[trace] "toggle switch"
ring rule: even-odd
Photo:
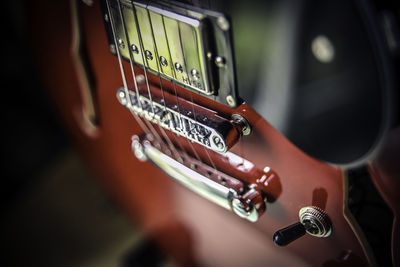
[[[279,246],[285,246],[303,236],[307,233],[313,236],[318,237],[327,237],[331,235],[332,229],[331,221],[325,212],[321,209],[314,206],[304,207],[305,208],[300,209],[299,214],[299,222],[296,223],[279,230],[274,233],[273,238],[274,243]]]

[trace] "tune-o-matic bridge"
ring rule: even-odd
[[[242,132],[249,126],[244,124],[245,120],[243,117],[241,123],[239,118],[234,116],[232,120],[228,120],[211,113],[206,114],[203,108],[189,109],[182,105],[168,105],[164,98],[159,98],[153,94],[151,99],[145,94],[137,96],[135,92],[129,90],[130,98],[130,103],[127,98],[125,88],[119,88],[117,92],[117,97],[122,105],[130,109],[139,116],[192,141],[200,144],[218,153],[224,153],[236,142]]]

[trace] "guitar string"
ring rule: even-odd
[[[168,145],[172,151],[173,149],[174,151],[178,157],[178,162],[179,160],[182,164],[183,163],[183,159],[181,155],[176,148],[165,131],[162,127],[158,125],[159,128],[166,141],[168,142]],[[166,104],[163,87],[162,84],[161,76],[159,75],[160,83],[160,87],[162,95],[162,98],[164,106],[164,111],[166,111]],[[153,48],[155,43],[156,44],[154,36],[152,36],[153,38]],[[159,73],[160,73],[159,65],[157,63],[157,68]],[[151,29],[153,32],[152,23],[151,25]],[[148,10],[146,10],[146,12],[149,16]],[[156,56],[158,60],[158,52]],[[151,19],[149,18],[150,23],[151,23]],[[138,23],[137,26],[138,28]]]
[[[120,69],[121,75],[121,76],[123,83],[125,95],[127,99],[127,106],[128,108],[131,112],[141,128],[147,133],[150,133],[150,131],[145,125],[140,117],[131,110],[132,104],[129,92],[125,75],[125,73],[119,49],[116,34],[115,27],[114,23],[115,23],[114,17],[111,11],[109,0],[106,0],[106,2],[108,13],[110,17],[110,21],[114,42],[114,43],[116,47],[116,51]]]
[[[125,36],[127,43],[128,50],[129,54],[129,60],[132,74],[134,82],[135,89],[139,107],[142,111],[142,104],[139,100],[140,96],[139,89],[137,83],[135,72],[133,65],[134,59],[133,57],[131,44],[128,32],[126,28],[125,19],[121,6],[120,1],[118,0],[118,3],[119,13],[122,20],[122,26]]]
[[[129,59],[135,88],[136,94],[137,103],[138,103],[140,110],[144,110],[142,108],[142,104],[140,100],[140,95],[138,87],[135,73],[132,62],[133,62],[133,57],[131,49],[131,43],[129,39],[129,36],[126,29],[125,21],[122,10],[120,4],[119,0],[118,3],[119,13],[122,20],[122,25],[123,29],[127,42],[127,46],[129,54]],[[145,133],[149,133],[151,132],[149,128],[145,125],[142,118],[136,114],[133,110],[129,109],[135,116],[133,117],[138,118],[139,118],[140,123],[139,121],[140,126],[144,129],[146,129]],[[131,103],[130,95],[129,95],[129,99]],[[125,70],[122,71],[125,73]],[[129,89],[128,88],[128,93],[129,93]]]
[[[183,47],[183,43],[182,39],[181,34],[180,22],[177,22],[178,28],[178,33],[180,45],[183,56],[183,62],[184,68],[186,71],[187,79],[189,83],[190,86],[191,84],[189,76],[186,61],[186,57],[185,52]],[[190,140],[187,140],[187,144],[188,143],[196,158],[202,163],[202,161],[197,152],[197,151]],[[194,119],[196,120],[195,116]],[[192,131],[192,129],[189,130]],[[193,103],[192,101],[191,103]]]
[[[201,160],[197,152],[192,143],[188,142],[196,158],[201,161]],[[194,109],[193,102],[192,92],[190,90],[191,103],[193,115],[195,120],[197,121],[196,118],[196,114]],[[179,35],[181,47],[183,47],[182,44],[181,34],[179,24],[178,22],[179,31]],[[191,2],[192,6],[196,6],[193,0],[189,1]],[[186,61],[184,60],[185,69],[187,70],[186,65]],[[189,85],[190,84],[190,80],[188,76]],[[188,15],[187,13],[186,11],[186,15]],[[184,58],[185,58],[185,54],[184,56],[183,54]],[[182,53],[184,54],[184,52]]]
[[[153,119],[151,117],[155,115],[155,112],[153,103],[153,99],[150,88],[148,79],[146,62],[148,66],[149,65],[146,57],[146,61],[145,63],[145,59],[144,55],[145,51],[140,29],[139,22],[137,16],[137,11],[132,1],[130,1],[132,9],[132,13],[134,17],[137,31],[140,48],[141,52],[142,50],[141,56],[142,60],[145,79],[148,94],[152,111],[152,114],[149,119]],[[145,120],[147,124],[152,130],[153,133],[160,143],[164,143],[165,145],[165,142],[158,133],[153,126],[148,120]],[[166,135],[164,130],[159,124],[158,127],[163,134]]]
[[[155,130],[153,126],[146,120],[144,120],[151,129],[151,131],[160,142],[160,143],[163,142],[163,141],[156,131]],[[168,137],[165,132],[164,129],[159,126],[162,131],[163,131],[164,135],[164,137],[168,138]],[[185,155],[186,153],[186,157],[188,157],[186,152],[184,148],[182,146],[181,148]],[[143,45],[140,46],[142,46],[141,48],[142,52],[144,50]],[[172,144],[172,147],[176,148],[173,146],[172,142],[170,142],[170,148]],[[142,61],[144,61],[144,58],[142,53]],[[134,14],[136,20],[137,22],[137,19],[136,14]],[[138,121],[142,124],[144,123],[142,121]],[[137,87],[136,80],[135,82],[135,86]],[[138,27],[138,23],[136,23],[136,27]],[[132,5],[133,11],[134,13],[134,8]],[[180,145],[180,144],[178,141],[177,143]],[[136,76],[133,73],[134,77]],[[145,66],[145,64],[142,65]],[[146,80],[147,82],[149,81],[147,80]],[[151,94],[150,91],[149,94]],[[149,86],[148,89],[149,91]],[[145,74],[147,74],[146,72]],[[133,6],[133,3],[132,4]],[[140,30],[139,31],[140,33]],[[140,38],[140,35],[139,36]],[[139,94],[140,96],[140,93]],[[182,159],[181,160],[182,162]]]
[[[129,58],[132,76],[134,81],[134,84],[138,101],[140,109],[143,111],[142,104],[139,100],[140,100],[140,94],[137,82],[136,75],[133,64],[134,60],[131,49],[130,49],[132,44],[131,43],[129,37],[128,31],[126,29],[126,24],[125,19],[121,6],[120,1],[118,0],[118,4],[120,16],[122,20],[122,25],[127,41],[128,45],[128,49],[130,57]],[[151,125],[151,128],[154,136],[161,142],[161,138],[157,138],[160,136],[155,132],[154,128],[147,120],[146,123]],[[143,51],[142,48],[141,51]]]
[[[173,73],[174,77],[177,77],[176,74],[171,55],[170,49],[169,47],[168,36],[165,29],[166,27],[165,28],[164,16],[162,16],[162,21],[164,33],[166,37],[167,41],[167,45],[169,58],[171,63],[170,66]],[[174,91],[176,99],[176,107],[178,110],[180,127],[182,124],[182,118],[181,114],[179,101],[177,96],[176,89],[175,81],[174,79],[170,79],[173,84]],[[178,145],[186,158],[190,158],[189,157],[186,150],[181,143],[181,140],[177,139],[180,138],[178,134],[174,132],[173,132],[172,136],[174,137],[175,141]],[[169,2],[164,3],[172,8],[172,5],[169,5]]]
[[[217,170],[216,166],[210,155],[208,150],[206,147],[202,147],[204,150],[212,166],[215,170]],[[203,162],[202,161],[197,152],[190,141],[186,140],[190,146],[196,158],[201,162]],[[193,92],[190,91],[191,102],[193,115],[194,115],[194,118],[197,122],[197,117],[194,106],[193,102]],[[176,89],[175,81],[173,80],[172,80],[178,108],[179,111],[179,101],[177,96]],[[168,38],[166,33],[165,30],[165,26],[164,17],[162,17],[164,31],[166,38]],[[179,33],[181,48],[183,47],[182,43],[180,27],[179,29]],[[176,75],[175,68],[173,68],[173,64],[171,67],[174,74],[176,78]],[[185,58],[187,58],[183,55],[184,56],[184,61],[185,69],[187,70]],[[167,40],[168,51],[169,49],[169,54],[171,54],[168,41]],[[211,6],[211,4],[209,0],[207,2],[209,9]],[[194,35],[196,40],[195,44],[196,42],[197,44],[197,36],[196,34]],[[183,148],[179,141],[178,143],[180,146],[182,150]],[[192,0],[191,3],[194,7],[195,5],[193,1]],[[189,85],[190,84],[190,80],[188,76]],[[218,176],[219,180],[221,178],[219,174]],[[170,56],[170,60],[172,63],[171,55]],[[185,54],[183,49],[182,50],[183,54]],[[186,14],[188,16],[187,11]],[[179,23],[178,21],[178,25],[179,27]],[[239,137],[242,138],[242,136]]]
[[[160,86],[163,101],[164,107],[165,112],[167,112],[164,91],[162,83],[160,66],[161,66],[159,61],[160,59],[160,55],[158,51],[157,43],[155,38],[153,25],[151,17],[150,12],[151,11],[147,10],[147,13],[151,29],[151,31],[153,42],[153,47],[156,55],[157,65],[157,69]],[[183,159],[168,136],[164,130],[163,133],[165,139],[166,139],[169,144],[169,145],[176,153],[179,157],[179,159],[182,164],[183,160]],[[183,149],[182,152],[186,153]]]
[[[204,147],[201,148],[205,151],[205,152],[212,166],[215,170],[217,170],[216,166],[209,153],[208,149]],[[193,94],[191,91],[190,94],[192,106],[193,111],[195,118],[197,117],[195,113],[195,111],[193,101]],[[197,38],[198,38],[196,33],[195,35],[194,33],[193,35],[193,30],[192,32],[193,36],[194,35],[195,43],[199,43]],[[220,178],[220,175],[218,175],[218,178]]]
[[[125,74],[125,70],[122,63],[121,55],[118,47],[116,50],[120,67],[122,79],[123,80],[124,88],[125,93],[128,98],[128,108],[131,113],[134,117],[140,126],[145,132],[146,134],[150,134],[150,136],[152,132],[154,134],[151,136],[159,137],[157,133],[150,123],[146,120],[144,120],[145,122],[144,124],[143,121],[132,109],[131,110],[132,104],[127,83],[127,80]],[[114,26],[115,21],[110,8],[108,1],[107,2],[107,7],[111,17],[111,24],[114,37],[114,41],[116,45],[118,43],[116,37],[115,24]],[[140,96],[141,95],[137,95],[137,100],[141,107]],[[134,74],[135,83],[135,87],[137,88],[136,77]],[[128,50],[130,45],[128,41]],[[119,8],[120,9],[120,4],[118,0]],[[120,15],[122,13],[120,10]],[[123,20],[123,24],[125,23]],[[120,18],[123,19],[123,17]]]
[[[148,64],[147,57],[145,62],[145,52],[143,42],[141,37],[141,33],[140,28],[138,23],[137,12],[134,4],[132,3],[134,2],[130,2],[132,7],[132,10],[135,21],[135,23],[137,31],[139,44],[141,52],[141,56],[143,65],[144,74],[147,88],[148,92],[148,96],[149,98],[152,111],[152,114],[155,114],[154,109],[152,97],[149,85],[147,74],[147,70],[146,61],[148,66]],[[120,0],[118,0],[119,3]]]
[[[148,136],[153,136],[161,141],[162,141],[158,134],[155,130],[153,126],[145,119],[143,119],[139,116],[130,108],[129,109],[130,111],[134,116],[140,125],[145,131]],[[129,103],[132,108],[132,106],[125,74],[125,70],[121,62],[121,73],[123,73],[123,79],[125,84],[124,87],[127,87],[126,91],[129,97]],[[135,89],[138,89],[138,87],[135,73],[133,71],[132,73],[134,81]],[[139,93],[136,97],[139,104],[143,112],[143,108],[142,105],[140,101],[140,94],[138,90],[137,93]],[[129,36],[127,36],[128,48],[128,50],[131,56],[130,45],[131,45],[129,41]],[[124,32],[127,33],[125,29],[125,22],[123,16],[121,16],[122,21],[122,25],[124,28]],[[120,16],[122,12],[119,0],[118,1],[118,5]],[[122,63],[120,53],[118,53],[119,57],[119,59]],[[132,64],[131,67],[132,69]]]
[[[176,71],[174,67],[174,64],[172,59],[172,55],[169,44],[168,35],[166,31],[164,16],[162,16],[162,20],[164,32],[166,39],[167,46],[169,58],[171,63],[171,70],[173,74],[174,77],[177,77]],[[176,83],[174,79],[172,79],[173,87],[176,100],[176,104],[178,111],[180,122],[181,126],[183,121],[182,119],[179,101],[178,95],[177,97]],[[177,136],[174,135],[176,141],[179,145],[182,150],[186,156],[187,157],[189,157],[186,150],[181,143]],[[200,158],[194,150],[195,157],[200,161]],[[186,143],[187,141],[190,145],[190,143],[186,138]]]
[[[208,151],[206,150],[207,155],[212,165],[213,165],[214,169],[217,169],[215,164],[210,155]],[[209,0],[207,0],[207,3],[208,9],[211,9],[211,1]],[[218,173],[218,178],[221,178],[219,174]],[[197,38],[197,35],[194,36]]]
[[[174,77],[177,77],[173,62],[169,45],[168,36],[166,30],[164,18],[164,16],[161,16],[162,20],[163,27],[165,38],[166,36],[166,42],[168,50],[168,53],[171,64],[170,65],[171,70],[173,73]],[[177,94],[176,87],[176,83],[174,79],[172,79],[173,86],[176,100],[179,117],[179,123],[182,130],[184,126],[183,123],[180,106]],[[175,132],[172,136],[173,136],[176,142],[187,159],[189,157],[186,150],[183,146],[178,138],[178,136]],[[157,58],[159,58],[157,47],[154,36],[154,31],[152,31],[154,43],[156,47],[155,48],[157,54]],[[200,162],[201,160],[195,150],[194,153],[196,157]],[[162,88],[161,76],[159,76],[162,93],[164,95],[163,89]],[[150,17],[150,22],[153,30],[152,22]],[[190,145],[192,144],[186,138],[186,140]],[[165,102],[164,100],[164,104],[165,106]],[[158,64],[157,67],[159,67]]]
[[[140,100],[140,95],[137,83],[135,72],[133,67],[132,58],[132,52],[130,49],[130,43],[128,34],[126,30],[124,17],[122,13],[121,5],[119,0],[118,1],[118,6],[120,14],[122,20],[122,24],[126,38],[127,39],[130,63],[136,91],[137,95],[137,98],[140,108],[142,108]],[[146,82],[147,88],[149,95],[150,103],[154,115],[154,107],[152,103],[152,97],[149,85],[144,57],[144,46],[139,27],[136,10],[132,2],[131,2],[137,29],[140,44],[142,52],[141,54],[143,63]],[[119,49],[117,49],[117,53],[126,95],[128,96],[128,104],[131,108],[132,105],[125,75],[125,71],[123,66]],[[147,120],[144,121],[148,123],[149,128],[145,127],[141,118],[136,115],[131,109],[129,109],[132,113],[145,132],[149,132],[151,127],[151,131],[162,143],[163,141],[154,128]],[[114,18],[111,12],[109,4],[107,0],[107,7],[111,16],[112,22],[112,28],[114,36],[114,40],[115,44],[118,44],[115,33]],[[169,139],[162,127],[158,125],[164,136],[168,141],[170,148],[176,151],[175,147]],[[151,27],[153,38],[153,43],[156,46],[153,29],[150,16],[147,10],[146,10],[152,29]],[[191,142],[188,143],[192,148],[195,155],[200,162],[201,160]],[[174,89],[178,107],[179,111],[179,103],[176,91],[175,83],[173,80]],[[195,121],[197,120],[193,104],[193,98],[191,93],[192,107]],[[164,102],[164,106],[165,104],[164,93],[162,87],[161,75],[159,77],[160,81],[160,85],[162,92]],[[181,31],[178,23],[179,31],[179,37],[181,44],[181,48],[183,47],[182,44]],[[215,165],[212,160],[207,150],[205,150],[215,170]],[[157,47],[155,47],[157,62],[159,57]],[[184,61],[185,69],[187,69],[186,65],[185,54],[184,56]],[[164,30],[165,32],[165,24],[164,19],[162,16]],[[170,49],[168,44],[169,55],[171,59],[171,54]],[[171,69],[175,72],[172,64]],[[159,67],[157,63],[158,73],[159,71]],[[181,145],[181,147],[185,153],[184,149]],[[182,50],[182,51],[184,55],[184,51]],[[190,78],[189,83],[190,85]]]
[[[245,140],[242,134],[239,135],[239,139],[238,141],[240,153],[240,157],[242,160],[242,164],[244,164],[244,158],[245,160],[244,153],[245,155],[244,148],[245,146],[243,141]],[[212,6],[213,2],[209,0],[207,0],[207,5],[208,9],[212,10]]]
[[[203,162],[192,143],[192,142],[187,139],[186,140],[187,144],[189,145],[194,155],[199,162],[203,163]],[[179,37],[180,45],[182,50],[184,61],[184,66],[187,71],[187,67],[185,57],[185,53],[184,53],[179,23],[177,21],[179,33]],[[190,92],[191,98],[191,102],[194,119],[197,121],[196,114],[194,111],[193,101],[192,96],[192,92]],[[178,111],[179,109],[179,101],[177,95],[175,82],[173,81],[174,90],[178,107]],[[203,147],[205,150],[215,170],[215,164],[213,163],[211,158],[208,153],[207,149]],[[165,22],[163,17],[163,21],[164,31],[165,29]],[[171,69],[173,70],[175,76],[177,78],[176,73],[174,68]],[[169,46],[168,44],[168,50],[169,50],[170,57],[171,59],[171,54]],[[167,34],[165,32],[166,38],[168,38]],[[190,80],[188,76],[189,85],[190,84]],[[167,39],[167,45],[168,41]],[[171,61],[172,63],[172,58]]]
[[[186,57],[185,52],[183,48],[182,34],[180,24],[178,21],[178,28],[179,38],[182,50],[184,61],[185,68],[187,72],[188,73],[187,63],[185,59]],[[208,151],[208,148],[202,147],[204,150],[212,166],[215,170],[217,170],[216,166],[210,155]],[[197,120],[197,118],[194,107],[192,91],[189,92],[191,99],[191,103],[194,119],[196,122]],[[202,161],[198,155],[198,153],[195,147],[190,141],[189,144],[197,158],[202,162]],[[196,44],[198,43],[197,36],[198,35],[194,34],[195,38],[195,42]],[[189,85],[191,85],[190,79],[188,74],[187,73],[188,77]],[[187,11],[186,14],[188,16]],[[192,33],[193,35],[193,31],[192,29]],[[220,178],[219,174],[218,177],[219,178]]]

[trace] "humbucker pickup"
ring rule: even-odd
[[[164,5],[160,2],[148,4],[126,0],[108,0],[111,14],[108,14],[108,9],[104,7],[106,25],[109,37],[111,50],[115,53],[115,49],[119,49],[119,54],[126,60],[131,60],[134,64],[174,82],[185,88],[229,106],[236,107],[239,103],[235,86],[234,67],[230,37],[230,23],[222,14],[185,5],[181,3]],[[111,18],[114,24],[115,40],[109,25]]]

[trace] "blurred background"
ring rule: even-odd
[[[53,106],[46,95],[31,57],[31,52],[27,38],[21,1],[8,1],[2,8],[1,25],[3,25],[1,48],[1,84],[0,113],[2,125],[1,130],[1,175],[0,198],[2,209],[0,223],[1,247],[0,266],[123,266],[128,263],[132,250],[141,253],[137,246],[141,244],[141,250],[147,246],[140,242],[143,238],[134,225],[126,219],[95,180],[70,142]],[[155,252],[153,260],[158,259]]]

